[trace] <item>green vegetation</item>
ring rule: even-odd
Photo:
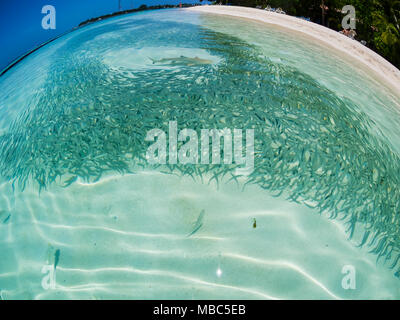
[[[346,5],[353,5],[356,10],[356,23],[357,40],[364,40],[368,43],[366,45],[377,52],[400,69],[400,0],[228,0],[230,4],[235,5],[264,8],[268,5],[274,8],[281,8],[289,15],[309,17],[311,21],[319,23],[338,31],[342,29],[341,22],[344,15],[340,10]],[[322,5],[326,6],[325,10],[322,10]],[[221,2],[226,4],[225,0]]]

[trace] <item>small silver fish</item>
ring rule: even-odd
[[[54,268],[55,270],[59,262],[60,256],[60,249],[58,249],[55,251],[54,258]]]
[[[192,231],[188,236],[189,237],[196,233],[203,225],[203,220],[205,212],[204,208],[200,213],[194,225],[194,227]]]
[[[10,220],[11,214],[8,213],[8,212],[4,210],[0,210],[0,222],[5,224]]]

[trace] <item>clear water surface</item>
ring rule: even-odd
[[[351,60],[298,34],[248,20],[175,10],[162,10],[132,14],[94,23],[74,31],[35,52],[0,77],[0,291],[2,299],[106,299],[110,298],[173,299],[237,298],[246,299],[342,299],[399,299],[400,215],[400,130],[399,97]],[[235,165],[148,165],[145,156],[149,143],[145,141],[146,133],[155,127],[168,132],[169,121],[177,121],[179,129],[229,128],[254,129],[254,170],[249,176],[235,176]],[[342,287],[344,266],[353,266],[356,273],[356,289],[347,290]]]

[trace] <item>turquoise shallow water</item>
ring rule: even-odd
[[[279,299],[302,298],[325,299],[395,299],[400,297],[399,262],[399,172],[399,98],[360,67],[311,41],[269,26],[244,20],[173,10],[162,10],[129,15],[99,22],[74,31],[33,53],[0,78],[0,291],[2,299],[209,298]],[[168,133],[169,121],[177,121],[178,129],[189,128],[198,133],[203,129],[254,129],[254,170],[247,176],[236,176],[237,164],[149,165],[145,157],[149,143],[145,140],[148,130],[158,128]],[[342,285],[344,266],[352,266],[355,271],[355,288],[346,290]]]

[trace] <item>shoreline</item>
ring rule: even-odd
[[[376,76],[378,81],[390,87],[397,96],[400,91],[400,70],[398,69],[380,55],[357,41],[351,39],[333,30],[315,23],[306,21],[296,17],[253,8],[235,6],[209,5],[204,5],[184,9],[185,10],[238,17],[259,21],[292,31],[299,32],[316,40],[321,44],[327,45],[331,48],[342,53],[360,63],[364,66]]]

